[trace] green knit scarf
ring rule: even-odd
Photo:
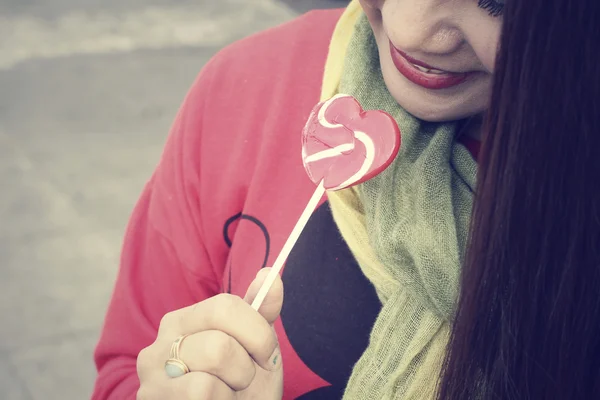
[[[416,119],[401,108],[387,90],[381,73],[377,46],[369,23],[364,15],[358,21],[347,52],[342,79],[339,92],[355,96],[366,110],[383,110],[391,114],[399,124],[402,140],[400,152],[388,170],[356,188],[364,211],[369,242],[386,274],[394,279],[398,285],[375,285],[383,305],[372,331],[368,347],[354,368],[344,398],[348,400],[425,399],[433,397],[448,337],[448,323],[453,313],[458,292],[459,278],[467,237],[475,183],[476,163],[467,149],[455,140],[457,123],[430,123]]]

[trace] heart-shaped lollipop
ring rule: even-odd
[[[322,182],[325,190],[339,190],[366,181],[383,171],[393,161],[400,147],[400,132],[395,120],[388,114],[382,111],[364,111],[358,101],[349,95],[339,95],[317,105],[311,114],[302,134],[302,156],[305,168],[311,180],[318,185]]]
[[[279,254],[252,304],[253,309],[258,310],[311,215],[318,205],[326,190],[339,190],[366,181],[384,170],[393,161],[399,150],[401,138],[399,129],[394,119],[388,114],[382,111],[364,111],[359,102],[351,96],[340,94],[327,101],[318,104],[313,110],[302,132],[302,157],[305,169],[311,179],[318,186]]]

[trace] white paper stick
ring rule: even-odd
[[[286,260],[313,212],[314,212],[325,193],[323,182],[321,181],[308,203],[274,263],[271,270],[267,276],[251,306],[254,309],[258,311],[268,292],[277,276],[280,272]]]

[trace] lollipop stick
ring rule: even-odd
[[[258,311],[268,292],[277,276],[280,272],[286,260],[313,212],[317,207],[325,192],[322,180],[321,181],[308,203],[291,233],[275,261],[270,272],[267,276],[251,306],[254,309]]]

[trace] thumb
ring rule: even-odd
[[[278,274],[258,311],[271,325],[277,319],[281,311],[283,302],[283,283],[280,276]],[[257,295],[271,269],[272,268],[263,268],[258,273],[256,277],[249,287],[244,299],[249,304],[251,304]]]

